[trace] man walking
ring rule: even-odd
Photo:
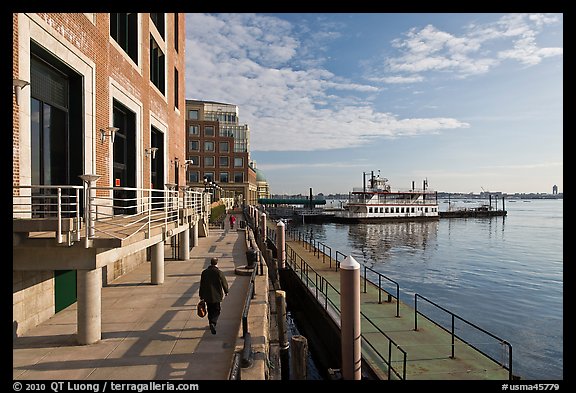
[[[209,326],[212,334],[216,334],[216,326],[221,310],[221,303],[224,295],[228,295],[228,284],[223,272],[217,268],[218,258],[212,257],[210,266],[204,270],[201,275],[199,294],[200,298],[206,301],[207,306]]]

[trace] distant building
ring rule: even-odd
[[[191,100],[186,100],[186,129],[187,183],[189,187],[204,188],[206,182],[214,182],[223,189],[217,197],[234,197],[238,205],[251,204],[256,204],[257,196],[256,171],[250,166],[249,135],[249,128],[247,124],[240,124],[237,105],[209,101]]]
[[[270,194],[269,185],[264,175],[261,170],[257,169],[256,164],[256,162],[252,161],[251,166],[256,173],[256,178],[257,190],[258,198],[270,198]]]
[[[552,190],[552,194],[555,195],[559,194],[558,193],[558,189],[557,185],[554,185]]]

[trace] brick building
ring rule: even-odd
[[[240,124],[237,105],[208,101],[190,100],[189,98],[186,102],[186,153],[188,162],[187,171],[187,186],[192,187],[203,188],[206,183],[215,182],[221,188],[219,197],[233,197],[238,205],[243,206],[247,204],[256,205],[258,197],[256,179],[256,171],[250,166],[249,133],[249,128],[247,124]]]
[[[13,13],[13,75],[14,83],[13,106],[13,195],[24,193],[25,187],[32,185],[84,185],[80,175],[97,174],[96,186],[165,189],[165,184],[185,185],[184,81],[185,63],[185,15],[174,13]],[[14,262],[13,310],[16,334],[47,319],[76,300],[76,270],[44,270],[40,265],[37,270],[23,269]],[[125,273],[146,260],[146,251],[141,250],[103,267],[103,281],[111,280]],[[139,198],[138,191],[122,191],[125,198]],[[120,191],[110,191],[98,190],[99,195],[119,195]]]

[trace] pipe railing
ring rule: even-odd
[[[287,243],[286,247],[287,255],[287,264],[295,273],[311,292],[327,313],[329,313],[329,308],[335,312],[339,319],[341,316],[339,307],[330,297],[331,293],[335,297],[339,297],[340,293],[332,284],[316,271],[291,247]],[[384,336],[388,341],[387,350],[388,354],[382,354],[375,344],[378,340],[372,340],[366,335],[361,333],[362,341],[369,345],[373,352],[388,366],[388,378],[392,372],[401,379],[406,379],[406,366],[407,352],[400,347],[396,342],[383,331],[367,316],[361,312],[362,318],[375,327],[380,336]],[[396,370],[393,365],[394,359],[402,358],[403,369],[400,371]],[[395,348],[399,353],[391,353]]]
[[[153,228],[164,227],[172,223],[177,227],[182,219],[182,209],[193,210],[198,217],[209,213],[209,199],[201,191],[148,189],[124,187],[58,186],[33,185],[29,186],[15,186],[13,192],[13,219],[53,218],[57,220],[56,238],[58,243],[62,243],[62,219],[67,218],[74,218],[74,227],[72,231],[75,241],[79,241],[84,231],[86,241],[86,248],[90,246],[89,240],[104,237],[109,238],[126,239],[143,232],[148,236]],[[80,229],[83,224],[85,230]],[[80,197],[81,190],[84,195]]]
[[[513,380],[512,367],[512,348],[511,344],[493,334],[461,317],[421,295],[416,292],[414,300],[415,305],[414,314],[414,330],[418,331],[418,315],[421,315],[431,322],[450,333],[451,337],[451,358],[455,357],[456,338],[475,350],[481,353],[508,370],[509,374],[509,379]],[[458,320],[480,332],[498,341],[498,344],[508,347],[508,365],[495,359],[487,353],[477,348],[474,344],[467,341],[455,334],[455,320]],[[451,323],[450,330],[440,324],[418,310],[418,299],[421,299],[441,310],[448,314],[451,318]]]
[[[421,298],[451,315],[452,319],[452,342],[457,337],[462,341],[468,345],[502,366],[506,368],[509,372],[510,379],[512,379],[512,346],[506,341],[497,337],[481,328],[451,312],[416,293],[416,299]],[[507,366],[495,359],[487,353],[478,348],[454,334],[454,319],[460,320],[468,325],[498,340],[503,345],[508,347],[509,361]],[[396,297],[396,317],[400,317],[400,299],[399,284],[388,277],[361,263],[364,271],[363,277],[364,279],[364,293],[366,293],[366,283],[370,282],[378,288],[379,294],[379,303],[382,303],[382,292],[387,293],[389,303],[392,297]],[[314,247],[314,242],[311,234],[307,242],[307,236],[299,231],[293,229],[286,232],[294,240],[302,241],[305,248]],[[395,285],[396,296],[392,295],[391,292],[385,290],[382,286],[382,279],[390,282]],[[415,311],[415,330],[417,330],[417,319],[418,313],[445,330],[447,329],[429,317],[418,311],[416,306]],[[335,252],[336,268],[337,272],[341,262],[348,256],[338,251]],[[377,284],[368,278],[367,270],[378,276],[378,282]],[[451,349],[454,351],[454,344]],[[417,307],[417,300],[415,300],[416,305]]]
[[[72,235],[74,235],[74,240],[79,242],[80,238],[81,218],[80,214],[81,206],[80,191],[84,190],[82,186],[62,185],[32,185],[28,186],[15,186],[13,189],[13,219],[33,219],[37,218],[46,219],[53,219],[57,220],[56,239],[59,244],[63,242],[63,219],[69,218],[73,218],[73,227],[69,228],[68,235],[69,242],[72,241]]]

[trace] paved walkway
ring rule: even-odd
[[[77,318],[76,303],[13,341],[13,378],[19,380],[228,380],[237,338],[241,335],[241,316],[250,277],[235,275],[233,268],[246,265],[246,248],[243,231],[230,230],[226,219],[225,229],[211,229],[209,238],[199,238],[199,244],[190,251],[190,260],[182,261],[166,260],[164,284],[150,285],[150,262],[143,263],[135,270],[117,279],[102,289],[102,340],[92,345],[78,345],[76,340]],[[201,319],[196,314],[200,275],[212,256],[219,257],[219,266],[228,279],[230,292],[223,302],[216,335],[211,335],[206,318]],[[167,250],[166,257],[172,255]]]

